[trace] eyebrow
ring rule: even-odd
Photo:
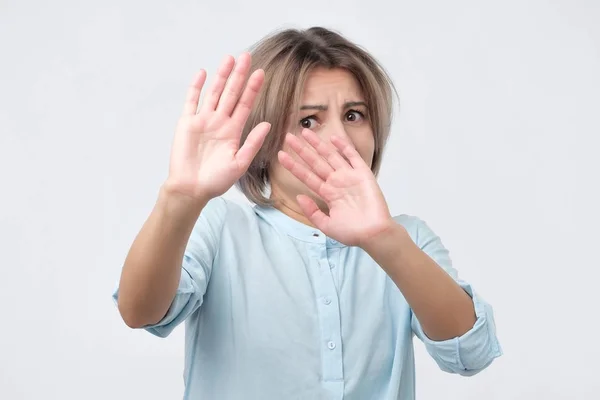
[[[329,107],[325,105],[302,105],[299,110],[313,110],[326,111]],[[351,102],[348,102],[344,103],[343,108],[347,108],[359,106],[365,106],[366,108],[366,103],[363,101],[355,101]]]

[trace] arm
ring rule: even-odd
[[[430,339],[439,341],[461,336],[474,326],[476,318],[473,302],[471,298],[448,273],[441,268],[432,258],[419,248],[402,225],[394,224],[389,230],[382,233],[364,245],[364,249],[381,267],[396,284],[404,296],[423,327],[425,333]]]
[[[206,202],[194,202],[189,198],[170,192],[167,188],[162,187],[156,205],[134,241],[126,258],[122,271],[119,286],[118,309],[125,323],[132,328],[137,328],[158,323],[166,314],[175,296],[180,281],[183,256],[193,228]]]
[[[251,63],[250,54],[244,52],[237,61],[229,55],[222,63],[203,103],[199,103],[200,95],[206,79],[206,71],[202,70],[197,74],[189,88],[181,116],[178,122],[171,152],[168,178],[162,188],[156,205],[135,240],[124,263],[119,286],[113,294],[124,321],[132,328],[147,327],[160,336],[168,335],[171,329],[199,307],[206,288],[222,225],[225,206],[219,201],[209,201],[223,195],[245,173],[261,146],[270,128],[269,123],[261,123],[249,131],[242,145],[242,133],[258,93],[264,81],[264,70],[255,70],[248,79]],[[205,207],[213,210],[203,214]],[[208,203],[217,205],[209,208]]]
[[[443,371],[468,376],[475,375],[491,364],[494,359],[502,355],[502,350],[497,338],[493,310],[472,288],[469,284],[458,278],[458,273],[453,266],[448,250],[444,247],[439,237],[422,221],[413,217],[404,216],[395,218],[398,225],[405,228],[403,233],[397,233],[397,240],[407,241],[407,232],[411,242],[390,247],[388,256],[383,253],[386,243],[393,241],[395,228],[389,231],[389,235],[381,236],[383,242],[379,244],[374,243],[369,250],[399,287],[412,308],[413,312],[411,326],[416,335],[423,341],[428,352]],[[394,255],[404,248],[409,248],[400,259],[393,259]],[[406,256],[407,262],[401,262]]]

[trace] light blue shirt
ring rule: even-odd
[[[168,313],[158,324],[144,328],[153,334],[165,338],[179,324],[185,320],[185,364],[184,369],[185,399],[258,399],[263,400],[280,399],[410,400],[415,398],[414,334],[424,342],[427,350],[442,370],[466,376],[475,374],[487,367],[502,351],[496,336],[492,310],[472,289],[470,285],[458,278],[448,253],[440,240],[424,222],[416,217],[403,215],[394,219],[406,228],[413,240],[460,284],[473,299],[477,320],[472,329],[460,337],[444,341],[435,341],[428,339],[399,289],[380,267],[360,248],[346,246],[272,208],[240,204],[217,197],[206,206],[196,224],[185,252],[179,289]],[[112,298],[117,299],[118,287]]]

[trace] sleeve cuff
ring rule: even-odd
[[[418,337],[423,341],[429,354],[434,358],[442,370],[463,375],[474,375],[487,367],[496,358],[502,355],[502,350],[496,336],[495,324],[491,307],[473,291],[469,284],[462,282],[458,282],[461,286],[472,298],[476,315],[476,321],[471,329],[459,337],[441,341],[430,340],[424,332],[417,318],[413,314],[413,329]]]
[[[165,338],[182,322],[192,313],[197,309],[201,300],[198,296],[199,291],[197,286],[185,268],[182,268],[180,282],[174,299],[166,315],[160,321],[155,324],[145,326],[141,328],[158,337]],[[112,297],[116,305],[117,302],[119,289],[117,285],[114,291]]]

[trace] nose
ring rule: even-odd
[[[352,142],[348,134],[347,134],[345,125],[340,120],[336,118],[328,121],[322,126],[321,133],[323,139],[328,140],[333,136],[337,136],[345,139],[350,142]]]

